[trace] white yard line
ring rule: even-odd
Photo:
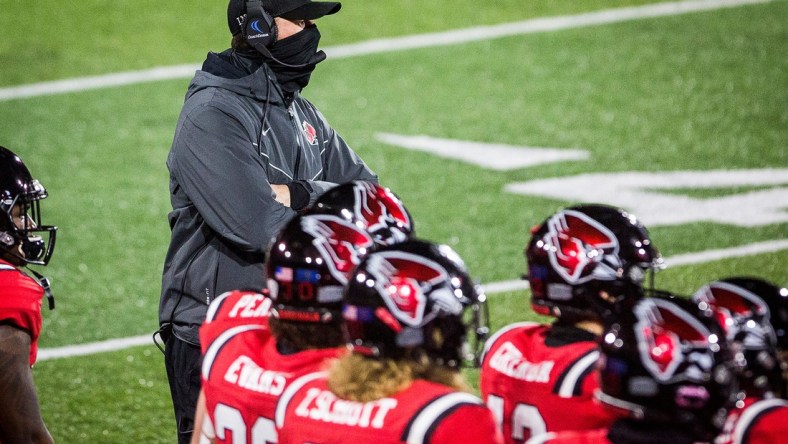
[[[698,264],[736,257],[742,257],[760,254],[770,253],[788,249],[788,239],[781,239],[756,243],[735,247],[720,249],[710,250],[694,253],[683,254],[670,257],[665,260],[668,267]]]
[[[756,243],[730,248],[710,250],[673,256],[665,259],[666,267],[680,266],[703,263],[720,260],[754,255],[775,252],[788,249],[788,239],[781,239]],[[91,343],[39,350],[38,361],[61,358],[90,355],[103,352],[117,351],[135,346],[146,345],[153,345],[151,333],[144,335],[103,341]],[[483,285],[486,295],[528,289],[527,281],[519,280],[510,280]]]
[[[609,24],[642,19],[670,16],[769,2],[773,0],[686,0],[680,1],[604,10],[574,15],[539,18],[504,24],[474,27],[449,31],[384,39],[376,39],[358,43],[324,48],[329,58],[335,59],[422,48],[450,45],[517,35],[555,31],[583,27]],[[150,69],[37,83],[4,88],[0,88],[0,101],[74,92],[164,80],[190,78],[201,65],[183,65],[159,67]]]
[[[61,358],[90,355],[105,352],[116,351],[136,346],[153,344],[151,334],[141,335],[141,336],[113,339],[97,342],[46,349],[39,349],[37,361]]]
[[[196,70],[200,69],[200,64],[195,65],[183,65],[160,67],[145,70],[124,72],[37,83],[4,88],[0,88],[0,102],[10,100],[75,92],[136,84],[164,80],[187,78],[192,77]]]

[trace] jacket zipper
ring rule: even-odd
[[[295,130],[296,141],[297,145],[296,158],[293,176],[294,181],[298,176],[301,158],[301,148],[299,130],[292,107],[292,104],[288,111],[291,122]]]

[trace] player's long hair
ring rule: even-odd
[[[423,356],[415,359],[379,359],[366,357],[355,353],[350,353],[336,361],[330,369],[328,377],[328,387],[337,396],[344,399],[360,402],[368,402],[395,394],[407,388],[413,381],[420,379],[442,384],[460,391],[471,392],[466,380],[458,370],[436,365]]]
[[[345,344],[345,339],[341,323],[318,323],[282,321],[271,316],[268,320],[270,330],[278,343],[286,345],[287,348],[298,350],[319,349],[339,347]]]

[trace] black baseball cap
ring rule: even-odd
[[[280,17],[293,20],[314,20],[323,16],[333,14],[339,11],[341,7],[341,3],[337,2],[329,2],[305,0],[261,0],[263,9],[274,17]],[[246,0],[230,0],[228,6],[228,25],[231,32],[234,35],[242,32],[246,13]]]

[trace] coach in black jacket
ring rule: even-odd
[[[172,211],[169,215],[171,241],[164,265],[159,317],[160,331],[166,343],[165,359],[181,442],[187,442],[191,434],[193,414],[199,389],[199,350],[198,331],[210,302],[223,292],[235,289],[260,289],[264,287],[263,262],[269,242],[286,222],[329,187],[353,180],[377,181],[377,177],[330,126],[316,107],[300,95],[317,63],[326,57],[317,47],[320,35],[312,20],[339,10],[340,3],[299,0],[266,0],[248,3],[254,7],[247,15],[247,1],[230,0],[227,17],[233,37],[232,49],[209,55],[189,85],[168,158]]]

